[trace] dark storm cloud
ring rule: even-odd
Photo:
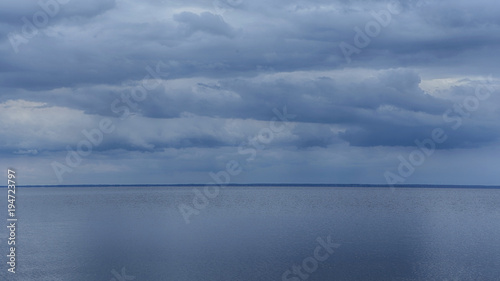
[[[210,80],[199,82],[195,79],[166,81],[163,87],[149,92],[147,99],[130,108],[130,112],[149,119],[142,119],[145,125],[130,126],[130,120],[125,120],[122,126],[130,127],[132,135],[114,136],[102,145],[101,149],[152,150],[166,148],[235,146],[256,134],[256,130],[248,130],[248,124],[242,123],[241,135],[235,138],[211,125],[219,119],[259,120],[264,122],[273,118],[273,109],[283,104],[297,117],[292,121],[307,124],[293,130],[293,139],[287,144],[300,148],[311,146],[326,146],[343,140],[354,146],[413,146],[416,139],[429,136],[435,127],[451,127],[454,123],[444,121],[442,115],[449,109],[453,109],[454,101],[431,96],[419,88],[420,78],[414,72],[403,70],[380,71],[371,78],[359,80],[354,77],[349,81],[321,76],[310,79],[301,78],[300,74],[262,79]],[[130,87],[116,88],[102,86],[75,90],[69,89],[40,93],[25,92],[17,97],[40,102],[50,95],[53,101],[50,106],[70,108],[91,116],[97,115],[118,118],[122,112],[113,112],[110,106],[114,100],[120,100],[123,95],[130,97]],[[490,142],[498,139],[497,124],[485,122],[494,112],[484,107],[483,116],[477,116],[473,124],[466,124],[441,148],[468,147]],[[476,81],[467,81],[466,85],[450,90],[449,96],[462,97],[474,96]],[[170,137],[154,137],[155,132],[167,130],[184,133]],[[192,129],[186,131],[177,126],[163,126],[167,119]],[[345,130],[334,133],[322,125],[340,126]]]
[[[243,78],[218,80],[211,80],[207,82],[199,82],[195,79],[170,81],[165,81],[163,87],[148,92],[148,98],[137,107],[141,114],[147,117],[160,118],[179,117],[183,111],[203,116],[267,120],[272,116],[272,109],[280,104],[287,104],[298,112],[299,117],[297,121],[327,123],[346,123],[355,122],[358,118],[346,116],[346,111],[359,109],[374,111],[383,106],[392,106],[411,112],[422,112],[430,114],[440,114],[452,104],[448,101],[431,96],[419,88],[420,78],[416,73],[404,70],[387,70],[371,78],[354,78],[350,81],[321,76],[303,80],[298,74],[283,78],[271,78],[266,81],[256,78],[247,79]],[[113,87],[103,85],[99,86],[61,89],[49,91],[27,91],[15,93],[17,97],[41,102],[49,98],[51,104],[83,110],[89,114],[98,114],[106,116],[117,116],[110,108],[112,101],[124,95],[129,96],[136,85]],[[5,95],[11,98],[15,95]]]
[[[25,45],[20,45],[21,54],[6,59],[6,64],[24,66],[24,72],[7,73],[1,84],[13,87],[40,87],[45,88],[77,85],[81,83],[117,83],[129,79],[140,79],[141,71],[149,64],[153,64],[159,59],[171,62],[168,71],[175,77],[253,75],[261,71],[287,71],[335,68],[344,65],[345,61],[337,45],[343,41],[352,43],[355,25],[363,28],[368,21],[373,20],[369,12],[387,9],[387,1],[375,1],[364,3],[326,2],[296,3],[280,2],[266,3],[266,9],[261,9],[265,3],[257,1],[243,4],[226,12],[227,18],[213,13],[214,7],[204,7],[211,11],[198,13],[186,11],[167,16],[170,7],[178,8],[175,4],[153,5],[143,4],[148,9],[165,10],[165,17],[153,20],[131,20],[128,10],[116,8],[113,2],[97,5],[70,2],[61,9],[61,14],[54,17],[64,21],[51,23],[50,27],[59,29],[49,36],[39,35]],[[480,49],[492,55],[500,40],[492,34],[498,34],[497,20],[491,17],[481,18],[481,10],[464,11],[471,6],[463,3],[459,12],[470,19],[470,25],[459,30],[455,27],[437,22],[427,14],[426,9],[441,11],[444,15],[453,14],[442,5],[428,3],[420,8],[408,6],[400,15],[393,15],[393,21],[353,62],[355,66],[364,65],[377,68],[377,63],[381,68],[441,63],[438,59],[450,60],[446,64],[454,64],[452,59],[460,55],[471,67],[476,67],[475,57],[467,52]],[[81,15],[102,15],[91,20],[78,18],[75,11],[80,11]],[[240,23],[237,18],[240,14],[248,20]],[[4,52],[8,51],[9,43],[5,41]],[[20,10],[30,16],[32,11]],[[486,14],[492,15],[491,8]],[[23,25],[19,21],[18,30]]]

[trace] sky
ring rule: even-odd
[[[500,38],[500,4],[493,0],[443,0],[359,1],[289,0],[141,1],[119,0],[0,1],[0,170],[15,169],[20,185],[68,184],[283,183],[430,184],[467,184],[500,185],[500,78],[498,74]]]

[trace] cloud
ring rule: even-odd
[[[16,54],[9,33],[23,34],[23,17],[30,19],[42,6],[30,1],[1,2],[0,11],[0,153],[9,159],[23,159],[16,163],[40,176],[41,181],[53,181],[55,176],[42,176],[48,171],[33,165],[46,166],[56,159],[63,161],[69,145],[74,148],[83,137],[82,131],[97,128],[100,120],[108,117],[117,128],[104,139],[78,171],[68,177],[76,182],[85,180],[87,174],[101,167],[114,179],[134,179],[122,176],[141,164],[151,168],[151,179],[165,179],[157,167],[164,165],[174,170],[169,176],[180,182],[186,177],[202,181],[211,167],[222,167],[227,158],[245,159],[238,152],[238,146],[253,139],[276,116],[272,109],[285,107],[296,116],[289,131],[279,134],[261,151],[255,162],[248,163],[248,181],[287,179],[305,182],[318,178],[328,181],[356,179],[362,174],[367,181],[376,182],[382,168],[392,165],[385,155],[398,155],[415,146],[415,140],[429,137],[434,128],[446,130],[448,140],[436,149],[444,154],[436,158],[443,162],[456,157],[451,151],[469,159],[482,159],[472,153],[477,150],[488,164],[492,161],[484,151],[498,143],[500,129],[497,121],[500,116],[496,54],[500,43],[498,14],[500,5],[491,0],[430,2],[400,1],[401,8],[361,52],[353,55],[351,63],[347,62],[339,48],[341,42],[354,43],[357,26],[362,30],[379,13],[387,8],[389,1],[224,1],[110,1],[67,2],[33,38],[19,44]],[[129,100],[132,93],[158,64],[161,74],[159,86],[146,91],[146,99],[139,101]],[[477,89],[486,85],[493,89],[489,97],[474,104]],[[112,105],[117,100],[133,114],[125,119]],[[426,171],[421,179],[438,177]],[[178,168],[165,159],[183,163]],[[330,166],[340,171],[330,176]]]
[[[182,12],[173,16],[173,19],[181,24],[180,31],[186,35],[186,36],[190,36],[194,33],[198,31],[205,32],[214,35],[219,35],[223,36],[230,37],[234,36],[234,32],[232,28],[224,21],[222,17],[213,14],[209,12],[204,12],[199,15],[191,12]]]

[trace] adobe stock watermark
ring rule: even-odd
[[[34,13],[30,19],[24,16],[21,19],[23,24],[20,31],[12,32],[9,33],[8,36],[9,41],[15,53],[19,53],[19,46],[22,44],[27,44],[29,40],[33,38],[39,34],[41,30],[49,25],[51,19],[58,15],[60,13],[62,5],[66,5],[70,0],[39,0],[37,3],[40,9]]]
[[[76,149],[68,145],[66,148],[67,152],[64,163],[57,161],[52,161],[51,166],[59,182],[63,182],[63,174],[73,172],[75,168],[79,167],[85,158],[89,156],[93,151],[97,147],[104,141],[105,136],[115,132],[116,126],[111,118],[102,118],[98,123],[97,127],[90,130],[85,129],[81,131],[82,135],[82,139],[76,144]],[[148,96],[148,92],[155,89],[163,83],[162,78],[166,78],[169,74],[161,72],[160,66],[165,64],[160,60],[156,65],[155,69],[149,66],[146,67],[147,74],[143,79],[140,84],[131,89],[129,94],[122,92],[121,97],[116,99],[111,103],[110,108],[112,112],[118,115],[121,120],[125,120],[134,114],[131,113],[138,108],[139,103],[145,100]]]
[[[182,203],[177,206],[186,224],[190,224],[191,216],[200,214],[200,210],[205,209],[209,204],[209,199],[214,199],[220,194],[220,188],[225,188],[231,181],[231,177],[235,177],[241,173],[243,169],[241,164],[236,160],[230,160],[225,164],[225,169],[217,172],[209,172],[209,176],[213,180],[204,186],[203,191],[197,188],[193,188],[193,198],[191,204]],[[277,108],[272,109],[275,116],[269,122],[267,127],[260,130],[257,135],[253,137],[249,137],[247,143],[242,143],[238,148],[238,154],[243,155],[250,155],[245,160],[245,164],[255,159],[258,151],[263,149],[273,141],[276,134],[281,133],[292,128],[290,120],[295,118],[296,116],[288,113],[285,105],[281,113]]]
[[[399,164],[397,168],[398,175],[388,170],[384,174],[385,180],[392,189],[395,184],[403,183],[415,172],[416,168],[422,165],[435,151],[438,145],[441,145],[447,141],[448,137],[445,128],[437,127],[431,131],[430,137],[422,140],[416,139],[415,142],[417,148],[410,152],[406,158],[401,155],[398,156]],[[482,83],[476,86],[474,94],[466,97],[459,103],[454,104],[453,107],[445,111],[442,115],[443,121],[449,125],[453,131],[458,130],[464,123],[464,118],[470,118],[472,113],[478,110],[481,103],[489,98],[495,89],[491,84],[492,80],[491,76],[486,79],[486,83]]]
[[[296,281],[307,280],[318,268],[320,263],[325,261],[334,253],[334,249],[339,248],[341,244],[331,242],[331,237],[330,235],[326,237],[326,241],[321,237],[317,237],[316,240],[319,245],[315,248],[312,255],[303,259],[300,265],[294,265],[289,269],[284,272],[281,279],[283,281]]]
[[[378,37],[382,31],[382,29],[387,27],[392,23],[393,16],[398,15],[403,11],[403,4],[399,1],[393,0],[387,4],[387,8],[377,12],[372,10],[370,13],[372,19],[365,24],[363,29],[357,26],[354,27],[354,31],[353,44],[347,43],[343,41],[339,44],[339,48],[348,64],[352,62],[351,56],[355,54],[360,54],[364,48],[368,47],[371,43],[373,38]],[[411,0],[409,4],[418,8],[422,6],[424,2],[423,0],[415,0],[414,5]]]
[[[129,275],[127,275],[125,271],[126,271],[125,267],[123,267],[120,273],[118,272],[114,269],[110,272],[112,273],[114,277],[109,280],[112,281],[125,281],[134,280],[135,278],[135,276]]]

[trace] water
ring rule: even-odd
[[[497,280],[500,275],[500,189],[450,189],[404,188],[393,191],[387,188],[267,187],[227,187],[203,209],[186,224],[178,209],[180,203],[191,204],[194,194],[191,187],[124,187],[74,188],[19,188],[17,194],[18,221],[17,246],[17,271],[15,275],[7,272],[6,258],[7,250],[5,226],[1,231],[2,266],[0,273],[0,280],[87,280],[165,280],[186,281],[209,280],[282,280],[283,273],[306,260],[310,273],[301,268],[302,279],[299,275],[287,275],[288,280],[310,280]],[[314,252],[318,245],[317,239],[328,238],[341,245],[323,261],[314,260]],[[0,211],[6,213],[6,202],[0,202]],[[321,255],[328,253],[321,247]]]

